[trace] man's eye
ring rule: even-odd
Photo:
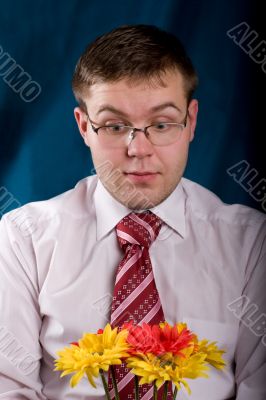
[[[169,125],[166,123],[161,122],[153,125],[155,129],[159,130],[160,131],[167,130],[165,129],[169,128]]]
[[[116,124],[118,125],[115,125],[107,126],[107,129],[111,132],[122,132],[124,130],[124,126],[122,125]]]

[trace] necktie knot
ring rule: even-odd
[[[150,247],[151,243],[155,240],[159,233],[162,223],[161,219],[151,212],[147,211],[142,213],[132,213],[123,218],[116,226],[118,240],[121,248],[125,250],[129,244],[133,245],[133,244],[148,248]]]

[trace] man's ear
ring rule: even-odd
[[[78,127],[80,133],[86,145],[89,146],[89,142],[88,137],[89,137],[88,130],[88,118],[86,114],[80,107],[76,107],[74,110],[74,114]]]
[[[194,135],[196,127],[197,122],[198,106],[198,102],[196,99],[192,99],[190,102],[188,109],[188,115],[190,127],[190,140],[191,142],[194,138]]]

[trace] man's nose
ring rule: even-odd
[[[143,131],[138,130],[138,131],[133,132],[132,136],[128,145],[128,156],[133,156],[141,158],[152,155],[153,153],[153,146],[152,144],[146,135]]]

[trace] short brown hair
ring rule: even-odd
[[[85,106],[83,99],[84,91],[97,82],[114,82],[125,78],[130,81],[157,78],[162,82],[161,78],[163,73],[170,69],[177,69],[182,75],[184,79],[184,90],[189,102],[197,85],[198,81],[197,75],[192,63],[187,55],[183,46],[179,40],[173,35],[154,26],[148,25],[125,25],[99,37],[87,47],[85,51],[81,56],[77,63],[73,77],[72,84],[73,91],[76,99],[81,106]]]

